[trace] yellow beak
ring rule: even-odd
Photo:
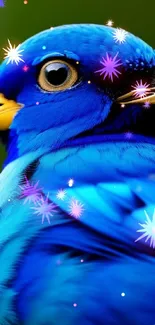
[[[117,102],[121,104],[132,104],[136,103],[134,104],[141,103],[139,104],[149,102],[151,104],[155,104],[155,88],[148,88],[147,91],[147,95],[141,98],[134,99],[135,97],[135,92],[134,90],[124,95],[117,98]]]
[[[3,130],[7,130],[10,126],[16,114],[24,105],[18,103],[13,100],[6,99],[3,94],[0,93],[0,130],[5,131]]]

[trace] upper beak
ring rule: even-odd
[[[3,130],[7,130],[10,126],[16,114],[24,105],[18,103],[13,100],[6,99],[2,93],[0,93],[0,130],[5,131]]]
[[[147,95],[143,97],[135,99],[134,100],[135,96],[135,92],[134,90],[124,95],[117,98],[117,102],[121,104],[133,104],[149,102],[151,104],[155,104],[155,88],[151,88],[147,89]]]

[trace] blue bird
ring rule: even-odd
[[[118,30],[111,27],[88,24],[57,27],[40,33],[27,40],[17,48],[16,64],[9,54],[0,67],[0,135],[7,151],[7,156],[0,178],[0,325],[79,325],[153,325],[155,321],[155,289],[155,258],[155,213],[155,130],[154,126],[155,114],[154,110],[155,98],[154,92],[155,58],[155,51],[143,41],[129,33],[124,32],[122,40],[118,36]]]

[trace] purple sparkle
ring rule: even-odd
[[[150,108],[151,105],[149,101],[146,101],[144,105],[142,106],[147,109]]]
[[[136,81],[136,84],[131,87],[134,88],[134,96],[137,98],[141,98],[145,97],[150,90],[149,91],[149,87],[150,85],[146,83],[143,83],[143,82],[141,79],[140,82]]]
[[[36,211],[33,213],[36,214],[40,216],[41,214],[42,218],[42,224],[43,224],[45,217],[50,225],[50,216],[53,216],[53,212],[56,212],[56,205],[51,202],[49,202],[48,195],[47,196],[44,200],[43,196],[40,201],[37,202],[38,207],[37,205],[37,207],[30,208]]]
[[[131,139],[133,136],[132,132],[126,132],[125,135],[126,140],[127,139]]]
[[[114,76],[118,78],[121,73],[117,68],[122,65],[122,64],[120,60],[121,59],[117,59],[118,53],[113,57],[109,56],[107,52],[106,54],[106,58],[103,57],[101,62],[100,60],[100,64],[101,63],[103,67],[99,70],[95,71],[95,73],[100,73],[100,76],[104,75],[103,76],[104,80],[107,76],[113,83],[113,78]]]
[[[24,203],[24,204],[28,202],[33,202],[35,205],[37,202],[40,198],[41,193],[42,189],[38,187],[39,180],[35,185],[30,183],[26,177],[25,176],[26,183],[24,185],[20,186],[19,186],[21,190],[20,198],[22,199],[25,198]]]

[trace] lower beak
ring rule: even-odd
[[[155,104],[155,88],[149,88],[151,89],[147,89],[147,95],[143,97],[135,99],[134,100],[135,96],[135,91],[132,91],[124,95],[117,98],[117,102],[121,104],[133,104],[149,102],[151,104]]]
[[[13,100],[6,99],[3,94],[0,94],[0,130],[3,131],[7,130],[10,126],[11,125],[14,118],[16,114],[24,105],[18,103]]]

